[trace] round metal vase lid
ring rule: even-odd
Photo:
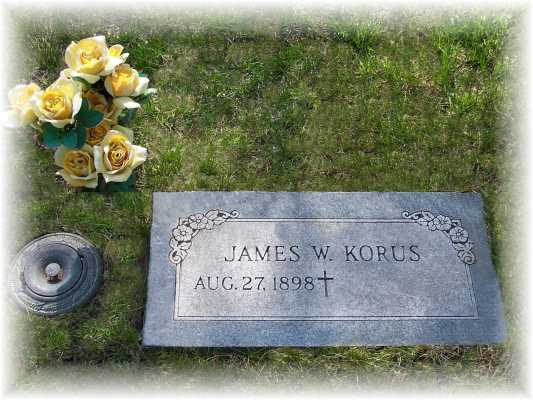
[[[9,272],[8,283],[16,303],[25,309],[40,315],[52,316],[68,312],[90,300],[95,294],[102,280],[103,270],[102,260],[96,248],[86,239],[78,235],[67,233],[55,233],[42,236],[28,243],[17,255],[13,261]]]

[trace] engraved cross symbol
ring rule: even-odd
[[[328,297],[328,290],[327,286],[328,280],[332,280],[335,278],[331,277],[327,277],[327,274],[325,269],[323,272],[323,277],[318,277],[317,280],[319,280],[324,281],[324,285],[325,297]]]

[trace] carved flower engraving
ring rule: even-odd
[[[212,229],[213,225],[213,221],[209,220],[204,214],[200,213],[197,213],[190,216],[189,217],[189,223],[192,228],[197,230],[204,229]]]
[[[185,225],[179,225],[178,227],[174,228],[172,232],[173,234],[174,239],[179,242],[179,241],[186,242],[191,241],[194,230],[189,226]]]
[[[191,247],[192,243],[191,241],[180,242],[172,238],[170,242],[170,247],[171,245],[172,250],[169,255],[171,259],[171,260],[176,259],[183,259],[186,257],[188,249]]]
[[[229,212],[217,209],[210,210],[204,214],[202,213],[195,213],[184,219],[179,218],[176,226],[172,229],[169,244],[171,250],[169,254],[169,260],[177,266],[185,259],[192,244],[192,240],[201,230],[211,230],[214,226],[219,225],[231,218],[237,218],[239,214],[236,210]]]
[[[468,240],[468,232],[462,228],[460,227],[456,227],[452,229],[451,229],[449,233],[451,241],[454,243],[466,243]]]
[[[434,216],[430,211],[419,211],[412,213],[405,211],[401,214],[404,218],[412,220],[418,223],[419,225],[427,227],[431,231],[440,231],[449,239],[453,247],[457,252],[458,258],[467,265],[471,265],[475,263],[476,259],[472,251],[474,246],[472,242],[469,241],[469,233],[463,228],[459,219],[453,219],[447,216],[441,215]]]
[[[450,229],[451,229],[452,225],[451,220],[448,216],[439,215],[438,216],[428,222],[428,229],[432,231],[438,230],[442,231],[446,231]]]

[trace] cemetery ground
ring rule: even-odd
[[[105,33],[109,44],[121,43],[130,54],[131,63],[147,74],[159,93],[139,111],[133,127],[137,143],[148,148],[149,158],[137,174],[137,193],[97,194],[73,191],[56,178],[51,151],[38,149],[29,133],[17,132],[12,159],[16,188],[10,196],[13,224],[21,224],[13,238],[14,251],[38,235],[59,231],[81,234],[101,249],[106,265],[104,282],[92,303],[60,318],[42,318],[22,313],[22,321],[14,326],[20,338],[13,347],[14,362],[21,370],[17,384],[31,387],[52,368],[63,368],[65,376],[92,369],[145,374],[150,382],[176,377],[186,383],[205,375],[272,383],[293,381],[302,376],[320,376],[324,385],[363,384],[378,376],[396,384],[421,379],[429,383],[452,383],[466,387],[516,382],[512,344],[517,341],[517,318],[510,286],[517,263],[504,255],[511,229],[507,224],[513,205],[509,184],[512,180],[507,161],[513,153],[511,77],[516,58],[512,50],[519,13],[436,19],[406,15],[393,21],[368,17],[317,18],[311,17],[202,18],[197,16],[130,16],[118,20],[110,16],[64,18],[18,11],[13,12],[13,39],[24,53],[10,83],[33,80],[46,87],[64,66],[62,53],[70,41]],[[205,349],[140,348],[144,309],[152,192],[189,190],[336,191],[480,191],[485,203],[493,259],[502,288],[510,338],[502,345],[451,346]]]

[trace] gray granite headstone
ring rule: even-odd
[[[504,340],[505,330],[499,289],[488,246],[481,197],[473,193],[391,193],[183,192],[179,193],[154,193],[148,283],[148,295],[143,332],[143,345],[150,346],[290,346],[460,344],[495,343]]]

